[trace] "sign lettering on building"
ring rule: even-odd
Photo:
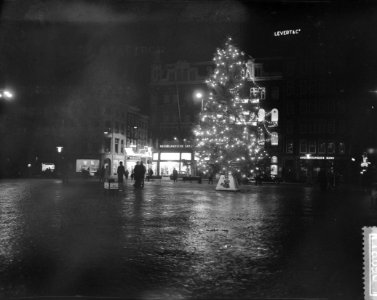
[[[336,159],[332,156],[300,156],[300,159],[304,159],[309,160],[313,159],[318,160],[325,160],[325,159],[329,160],[333,160]]]
[[[192,146],[190,145],[170,145],[166,144],[168,145],[160,145],[159,148],[192,148]]]
[[[296,29],[292,30],[288,30],[276,31],[274,32],[274,36],[292,35],[296,35],[300,33],[301,31],[301,29]]]

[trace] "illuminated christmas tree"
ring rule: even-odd
[[[265,96],[265,89],[255,84],[251,61],[246,59],[245,54],[232,44],[232,39],[228,38],[223,49],[218,49],[213,59],[216,65],[215,69],[206,82],[210,91],[204,102],[203,109],[200,115],[200,123],[194,131],[195,137],[195,150],[198,161],[198,169],[205,174],[209,172],[222,173],[226,176],[230,174],[242,174],[247,175],[254,172],[259,163],[269,157],[264,148],[265,143],[271,141],[276,145],[277,133],[269,130],[277,126],[278,110],[274,109],[267,113],[261,105]]]

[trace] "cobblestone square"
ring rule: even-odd
[[[217,299],[315,298],[334,299],[363,299],[362,280],[362,226],[376,225],[376,210],[370,207],[368,195],[359,189],[342,188],[324,193],[317,188],[294,184],[243,186],[240,192],[216,192],[213,185],[184,182],[158,181],[146,182],[144,190],[135,190],[129,181],[122,192],[106,193],[98,182],[78,181],[63,185],[60,180],[35,180],[0,180],[0,251],[0,294],[5,297],[80,296],[115,297],[145,299]]]

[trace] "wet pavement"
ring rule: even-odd
[[[292,184],[244,186],[241,192],[215,192],[214,185],[165,181],[146,182],[144,190],[135,190],[129,182],[123,192],[106,193],[97,182],[79,181],[64,185],[60,180],[33,180],[0,180],[0,296],[17,298],[30,297],[86,296],[149,299],[268,299],[316,298],[331,299],[363,299],[362,280],[362,226],[377,225],[377,210],[371,208],[367,194],[358,189],[344,188],[323,193],[318,188]]]

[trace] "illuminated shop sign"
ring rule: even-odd
[[[189,145],[170,145],[166,144],[168,145],[160,145],[159,148],[190,148],[193,146]]]
[[[168,153],[161,153],[160,155],[160,159],[163,160],[178,160],[180,159],[180,155],[179,151],[178,153],[172,153],[166,152]]]
[[[52,171],[55,169],[55,164],[53,163],[42,163],[41,168],[42,166],[42,172],[45,172],[48,168],[51,172]]]
[[[304,159],[309,160],[313,159],[316,160],[334,160],[334,157],[332,156],[300,156],[300,159]]]
[[[301,31],[301,29],[295,29],[293,30],[288,30],[276,31],[274,32],[274,36],[279,36],[292,35],[296,35],[300,33]]]

